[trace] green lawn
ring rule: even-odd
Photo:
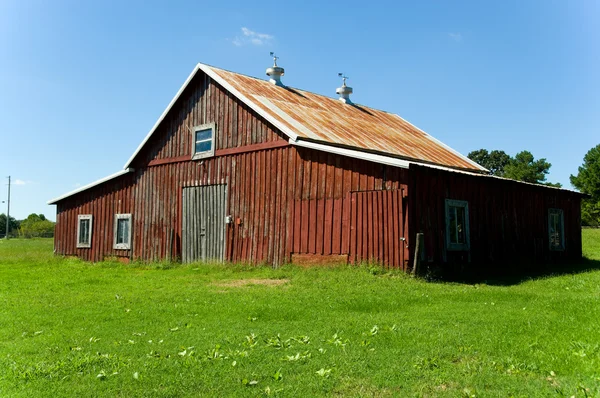
[[[433,283],[412,279],[400,273],[380,273],[366,268],[278,269],[196,264],[191,266],[92,264],[52,256],[52,240],[22,240],[0,241],[0,396],[48,396],[167,397],[190,396],[394,396],[465,397],[600,396],[600,230],[583,230],[584,251],[590,271],[536,279],[505,286]]]

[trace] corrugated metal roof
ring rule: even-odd
[[[295,134],[299,140],[308,140],[395,156],[403,159],[420,161],[455,168],[479,171],[487,170],[411,124],[397,115],[357,104],[346,104],[336,99],[290,87],[280,87],[263,80],[200,64],[200,68],[217,76],[229,86],[251,102],[251,108],[259,107],[261,114],[267,114],[286,130]]]

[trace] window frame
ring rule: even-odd
[[[554,208],[548,208],[548,242],[550,251],[565,251],[564,226],[564,212],[562,209]],[[560,245],[558,246],[552,244],[552,232],[551,234],[552,226],[552,219],[554,215],[558,216],[559,223],[560,227],[559,235],[560,239]]]
[[[212,122],[213,123],[209,123],[198,125],[193,127],[192,132],[192,160],[202,159],[214,156],[215,148],[216,123]],[[196,138],[198,132],[207,130],[211,130],[211,136],[210,140],[211,144],[211,149],[207,151],[196,152],[196,146],[197,142]],[[209,141],[207,140],[203,140],[202,142]]]
[[[76,248],[91,248],[92,235],[93,217],[91,214],[81,214],[77,216],[78,221],[77,224],[77,243]],[[80,242],[81,222],[84,220],[89,220],[88,238],[87,242]]]
[[[132,215],[129,213],[116,213],[114,219],[113,242],[113,248],[120,250],[129,250],[131,247],[132,223]],[[129,225],[127,237],[127,243],[117,243],[118,231],[118,226],[119,220],[124,220],[122,219],[128,220]]]
[[[449,199],[445,199],[445,218],[446,224],[445,228],[446,234],[446,249],[450,251],[470,251],[470,235],[469,216],[468,201]],[[450,210],[452,207],[463,208],[464,210],[465,238],[465,243],[457,243],[451,242],[450,225]]]

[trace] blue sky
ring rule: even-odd
[[[553,165],[548,180],[570,188],[569,175],[576,173],[586,152],[600,142],[600,23],[600,1],[553,1],[549,0],[487,1],[294,2],[200,1],[67,1],[1,0],[0,11],[0,199],[6,200],[6,176],[13,176],[11,215],[21,220],[34,211],[55,220],[55,207],[45,204],[50,199],[121,170],[198,61],[264,79],[270,51],[275,51],[286,70],[285,84],[334,97],[339,84],[338,71],[347,73],[355,102],[396,113],[465,155],[473,149],[501,149],[512,155],[526,148],[537,158],[545,158]]]

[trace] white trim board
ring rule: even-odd
[[[301,140],[293,141],[290,138],[289,143],[298,146],[322,151],[347,156],[353,158],[371,161],[374,162],[404,168],[409,168],[411,162],[408,161],[390,157],[351,149],[342,148],[324,144]]]
[[[312,142],[300,139],[296,141],[289,140],[289,144],[293,145],[341,155],[357,159],[370,161],[381,164],[389,165],[397,167],[409,169],[411,165],[416,165],[448,171],[460,172],[473,175],[485,175],[474,172],[468,172],[444,166],[434,165],[413,161],[405,160],[388,156],[370,153],[358,150],[343,148],[321,143]]]

